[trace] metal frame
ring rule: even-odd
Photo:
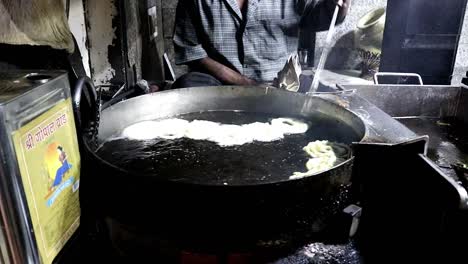
[[[381,77],[389,76],[408,77],[414,77],[418,78],[419,84],[419,85],[423,85],[423,81],[421,76],[419,74],[415,73],[407,73],[389,72],[378,72],[374,74],[374,83],[377,85],[379,85],[378,77],[383,76]]]

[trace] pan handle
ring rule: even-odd
[[[99,119],[98,115],[99,113],[96,90],[90,78],[86,77],[80,77],[76,83],[73,95],[73,104],[77,122],[77,127],[81,130],[93,124],[97,123],[98,119]],[[83,96],[85,97],[85,101],[81,101]]]

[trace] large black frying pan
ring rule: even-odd
[[[242,184],[242,175],[238,175],[240,180],[234,185],[215,184],[211,182],[172,181],[170,175],[151,175],[125,170],[96,154],[96,141],[102,142],[128,126],[139,121],[171,117],[181,114],[218,110],[233,110],[284,116],[298,116],[313,122],[317,114],[338,123],[346,124],[348,128],[341,131],[322,129],[323,136],[334,135],[334,139],[344,143],[359,142],[366,134],[365,125],[357,116],[336,104],[316,96],[309,96],[263,87],[203,87],[166,91],[133,98],[116,104],[102,111],[97,138],[91,136],[93,130],[86,126],[93,123],[85,117],[80,118],[84,133],[82,139],[83,164],[82,197],[83,208],[92,209],[100,217],[108,217],[141,233],[167,238],[185,247],[249,247],[255,245],[265,245],[280,244],[292,237],[296,238],[324,231],[332,217],[349,205],[352,164],[352,158],[326,172],[300,179],[289,180],[287,176],[283,179],[251,181]],[[81,86],[75,90],[76,105],[80,105]],[[89,96],[93,92],[88,92],[86,99],[92,102]],[[187,168],[186,173],[190,175],[191,169]]]

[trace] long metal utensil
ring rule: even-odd
[[[332,38],[334,34],[335,28],[335,26],[337,19],[340,7],[339,5],[336,5],[330,26],[325,43],[325,45],[320,58],[319,63],[314,75],[314,78],[308,93],[313,93],[317,91],[319,84],[320,77],[321,73],[323,70],[329,53],[331,49],[332,42]]]

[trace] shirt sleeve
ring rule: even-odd
[[[317,32],[320,31],[328,30],[330,25],[335,7],[335,1],[331,0],[298,0],[299,4],[298,5],[302,17],[301,20],[301,27],[310,30]],[[344,17],[337,21],[337,24],[343,23]]]
[[[194,1],[183,0],[178,3],[177,8],[173,41],[175,52],[175,63],[178,65],[201,59],[207,57],[207,53],[199,40],[198,32],[200,25],[196,23],[195,17],[196,15]]]

